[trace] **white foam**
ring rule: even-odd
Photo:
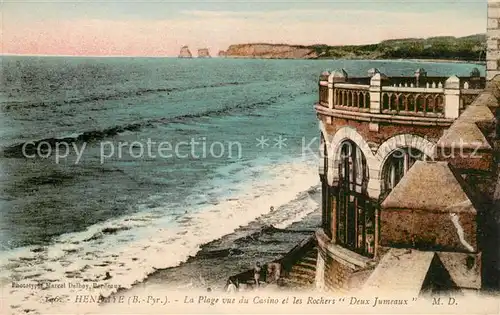
[[[272,225],[276,228],[283,229],[293,224],[302,220],[308,215],[315,211],[317,206],[317,205],[313,200],[309,199],[306,200],[307,206],[301,205],[301,209],[302,211],[295,213],[295,215],[278,223]]]
[[[34,309],[43,313],[60,311],[72,313],[74,307],[73,303],[41,303],[49,296],[62,295],[69,299],[78,293],[89,294],[89,288],[68,288],[69,283],[92,283],[111,286],[92,290],[92,294],[108,296],[117,290],[116,285],[128,289],[134,284],[142,281],[155,270],[173,267],[178,265],[197,253],[202,245],[231,233],[270,211],[270,204],[277,208],[286,204],[292,200],[300,193],[319,183],[315,164],[310,165],[301,161],[271,165],[260,171],[267,171],[266,179],[255,178],[239,185],[246,188],[230,198],[221,201],[216,205],[206,205],[197,212],[187,214],[175,225],[164,223],[172,220],[163,220],[152,214],[140,213],[134,216],[92,226],[83,232],[63,235],[52,245],[40,252],[34,253],[26,249],[7,260],[7,265],[10,279],[15,279],[23,283],[34,283],[46,281],[55,281],[55,283],[66,283],[66,288],[30,289],[4,288],[5,292],[9,292],[9,304],[20,306],[13,311],[23,313],[25,309]],[[275,222],[275,226],[282,228],[301,219],[316,208],[310,199],[302,202],[307,205],[292,209],[290,218],[286,218],[281,222]],[[101,235],[105,228],[119,229],[115,234]],[[107,272],[111,273],[112,279],[104,280]]]

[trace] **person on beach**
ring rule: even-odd
[[[278,283],[280,279],[281,275],[281,264],[277,263],[269,263],[268,266],[268,270],[267,275],[268,283]]]
[[[237,287],[233,278],[234,277],[230,277],[228,280],[226,287],[226,292],[231,293],[236,293],[237,291]]]
[[[261,273],[262,268],[260,262],[257,262],[254,268],[254,278],[256,287],[257,289],[260,285],[260,281]]]

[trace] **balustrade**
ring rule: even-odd
[[[377,71],[371,71],[370,77],[349,79],[345,71],[336,71],[329,76],[327,81],[321,81],[319,88],[319,99],[321,105],[340,110],[364,112],[392,115],[456,118],[466,107],[472,103],[479,94],[485,82],[482,78],[475,76],[459,78],[455,76],[449,77],[427,77],[425,70],[419,69],[416,73],[416,78],[408,77],[388,77]],[[327,77],[323,75],[323,80]]]
[[[327,106],[328,106],[329,99],[328,101],[329,92],[329,89],[327,85],[320,85],[319,88],[319,98],[320,104]]]
[[[404,115],[423,115],[444,116],[444,97],[442,93],[416,93],[394,92],[382,92],[382,112],[386,113]]]
[[[333,90],[334,95],[333,99],[333,103],[334,107],[346,107],[351,110],[364,110],[368,111],[370,107],[370,96],[368,90],[349,89],[345,88],[337,88]]]

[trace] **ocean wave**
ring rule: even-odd
[[[283,228],[285,219],[298,218],[317,209],[318,205],[313,196],[318,183],[315,166],[299,161],[269,165],[269,178],[260,182],[250,181],[246,190],[239,193],[232,198],[220,201],[218,205],[206,205],[198,211],[175,216],[168,219],[158,214],[142,213],[89,227],[86,231],[60,236],[52,245],[13,251],[8,255],[2,255],[2,283],[7,286],[13,282],[38,284],[43,283],[78,283],[97,284],[92,291],[93,295],[109,296],[121,289],[125,289],[145,280],[149,275],[158,270],[177,266],[197,254],[202,245],[230,234],[258,218],[260,229],[267,227],[272,229]],[[67,285],[64,289],[53,287],[42,290],[31,290],[9,287],[10,303],[19,314],[29,308],[44,313],[57,311],[71,312],[72,303],[39,303],[50,297],[60,296],[64,299],[70,299],[79,294],[89,294],[87,288],[74,286],[69,290]],[[270,204],[277,210],[270,212]]]
[[[99,130],[95,130],[78,133],[74,133],[68,136],[46,138],[23,142],[7,146],[0,149],[0,157],[9,157],[20,158],[24,157],[23,146],[26,154],[31,155],[35,154],[39,144],[44,143],[44,149],[47,151],[52,151],[58,143],[90,142],[98,141],[127,132],[136,132],[148,127],[151,128],[158,124],[185,123],[197,119],[207,117],[218,117],[235,112],[240,113],[252,110],[261,107],[272,105],[278,102],[279,96],[273,96],[264,101],[249,103],[242,103],[222,108],[203,111],[198,113],[175,116],[167,118],[150,119],[140,122],[136,122],[124,125],[116,126]],[[291,98],[307,93],[303,92],[298,94],[288,96]]]
[[[7,112],[20,109],[26,109],[54,107],[69,105],[75,105],[90,102],[94,102],[123,99],[135,96],[143,96],[156,93],[182,92],[196,89],[215,88],[228,86],[248,84],[244,82],[224,82],[215,84],[173,88],[144,88],[136,90],[126,91],[110,94],[102,94],[70,99],[50,101],[35,101],[31,102],[27,101],[19,102],[6,102],[0,105],[0,111]]]

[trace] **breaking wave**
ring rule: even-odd
[[[240,227],[244,226],[258,218],[263,227],[283,228],[317,209],[318,204],[312,196],[317,189],[318,181],[315,165],[303,161],[294,160],[284,163],[257,167],[265,176],[254,177],[241,184],[238,191],[231,196],[221,196],[216,204],[204,204],[193,210],[162,208],[140,213],[91,226],[84,231],[60,236],[50,246],[33,246],[2,253],[2,286],[10,286],[12,282],[27,283],[38,285],[45,283],[97,283],[99,287],[98,294],[108,296],[120,289],[125,289],[146,279],[149,275],[157,270],[177,266],[198,252],[202,245],[232,233]],[[58,295],[68,298],[72,295],[88,291],[88,286],[78,286],[68,290],[67,285],[64,290],[45,285],[45,289],[35,290],[9,287],[11,305],[20,311],[31,309],[43,312],[51,311],[48,305],[39,302],[47,297]],[[213,183],[207,182],[198,193],[203,194],[203,190],[207,191]],[[274,206],[276,210],[270,213],[270,205]],[[233,172],[236,170],[222,170],[222,172]]]
[[[181,115],[166,118],[151,119],[140,122],[136,122],[124,125],[107,128],[100,130],[87,131],[80,133],[75,133],[69,136],[55,137],[48,138],[23,142],[4,147],[0,152],[0,157],[14,157],[23,158],[23,146],[26,153],[30,155],[36,153],[37,148],[40,143],[45,143],[45,150],[53,149],[57,143],[64,142],[69,144],[75,142],[89,142],[98,141],[121,134],[125,132],[137,132],[147,128],[153,128],[158,124],[185,123],[195,119],[206,117],[218,117],[229,114],[246,112],[261,107],[270,106],[282,100],[282,95],[271,97],[264,101],[249,103],[242,103],[218,109],[208,110],[197,113]],[[303,92],[294,95],[290,95],[289,98],[307,94],[307,92]],[[28,147],[27,144],[33,144]]]
[[[7,112],[13,110],[23,109],[44,108],[71,105],[75,105],[89,102],[93,102],[124,99],[135,96],[141,96],[150,94],[161,93],[179,92],[197,89],[213,88],[246,84],[243,82],[223,82],[220,83],[179,88],[144,88],[128,91],[123,91],[106,95],[102,94],[70,99],[66,99],[54,101],[25,102],[27,101],[5,103],[1,104],[0,111]]]

